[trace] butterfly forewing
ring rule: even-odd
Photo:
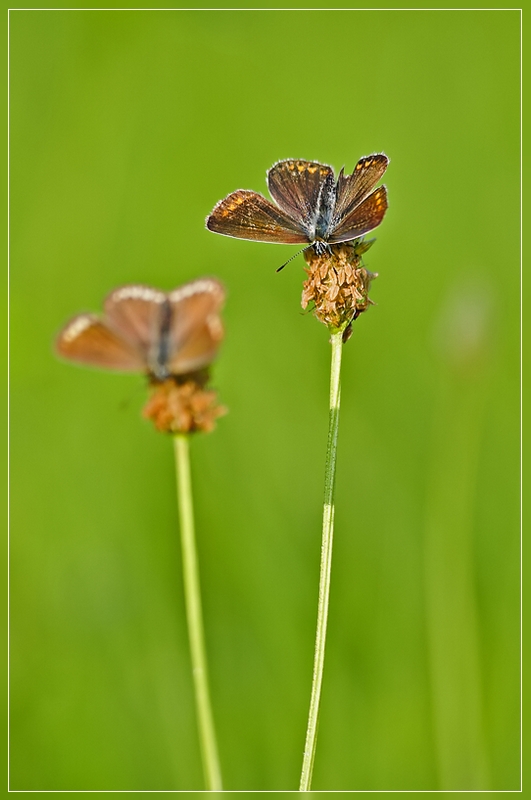
[[[296,244],[303,244],[309,242],[305,232],[292,220],[290,216],[260,194],[249,190],[237,190],[229,195],[217,204],[207,220],[207,228],[214,232],[237,238],[262,242]]]
[[[337,180],[337,193],[332,225],[333,229],[340,225],[344,217],[348,216],[365,198],[371,191],[384,174],[389,162],[388,158],[383,154],[375,154],[359,160],[352,174],[345,176],[342,169]]]
[[[378,226],[382,221],[387,209],[387,194],[385,185],[377,189],[364,200],[347,215],[341,221],[335,228],[327,240],[331,244],[349,241],[364,235]]]
[[[168,369],[173,374],[182,374],[203,368],[214,359],[223,336],[223,329],[219,313],[224,302],[225,294],[222,284],[212,279],[206,278],[190,282],[170,293],[169,297],[172,313],[170,336],[170,351],[168,359]]]
[[[59,355],[69,360],[88,365],[123,371],[138,371],[146,367],[142,352],[129,341],[122,337],[94,315],[83,314],[75,317],[68,323],[59,334],[56,341],[56,350]]]
[[[120,334],[143,352],[146,356],[150,353],[160,334],[161,316],[166,297],[165,293],[150,287],[142,285],[126,285],[116,289],[108,295],[104,302],[105,317],[110,327],[117,330]]]
[[[268,187],[271,195],[276,202],[302,229],[308,236],[311,232],[315,219],[321,188],[329,175],[334,175],[331,167],[315,162],[300,160],[285,160],[277,163],[269,170],[267,175]]]

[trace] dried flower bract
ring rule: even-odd
[[[227,409],[217,404],[216,391],[204,389],[208,376],[205,371],[186,376],[172,376],[163,381],[156,381],[151,384],[151,396],[143,410],[143,417],[152,420],[156,428],[161,432],[176,433],[190,433],[199,431],[208,432],[214,429],[217,418],[227,413]]]
[[[330,246],[326,252],[318,255],[313,248],[306,249],[304,256],[308,266],[305,270],[309,276],[304,283],[301,303],[304,310],[312,303],[315,316],[332,330],[344,330],[348,337],[347,329],[354,320],[373,303],[368,296],[371,282],[378,275],[368,271],[362,264],[362,254],[371,246],[372,241],[347,242]]]

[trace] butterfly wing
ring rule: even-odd
[[[223,286],[217,281],[211,278],[202,278],[188,283],[169,293],[169,300],[172,311],[170,337],[170,350],[168,358],[168,368],[170,373],[178,375],[198,370],[208,365],[215,357],[224,333],[219,313],[224,302],[225,294]]]
[[[166,298],[165,293],[147,286],[136,284],[119,287],[111,292],[104,301],[105,319],[109,326],[142,352],[147,357],[157,342],[160,334],[162,308]]]
[[[314,162],[288,159],[277,163],[268,171],[267,180],[270,193],[274,200],[309,236],[314,229],[321,189],[329,176],[333,177],[333,171],[330,166]]]
[[[344,217],[334,229],[332,233],[328,238],[328,243],[333,244],[348,241],[362,236],[377,227],[382,221],[388,206],[386,187],[382,186],[374,191]]]
[[[369,194],[386,171],[389,161],[385,154],[374,154],[370,156],[361,158],[358,162],[352,174],[345,176],[342,169],[338,177],[336,201],[331,228],[332,232]]]
[[[96,316],[91,314],[81,314],[71,319],[58,335],[56,342],[56,352],[62,357],[68,360],[87,365],[122,371],[137,371],[145,369],[146,365],[142,352],[112,329]]]
[[[237,238],[263,242],[293,244],[303,244],[308,243],[307,237],[302,229],[290,219],[289,215],[258,193],[247,190],[237,190],[229,195],[217,204],[205,224],[210,231]]]

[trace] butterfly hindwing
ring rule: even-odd
[[[349,241],[364,235],[378,226],[382,221],[388,206],[387,201],[387,192],[385,186],[381,186],[374,191],[341,220],[328,238],[328,242],[331,244]]]
[[[229,195],[217,204],[208,218],[206,223],[208,230],[232,237],[262,242],[294,244],[306,244],[308,240],[304,232],[287,214],[274,204],[258,193],[247,190],[237,190]]]
[[[342,223],[343,218],[347,216],[364,200],[384,174],[389,162],[388,158],[383,154],[376,154],[360,159],[351,175],[344,176],[343,168],[338,176],[336,201],[333,218],[332,230]]]

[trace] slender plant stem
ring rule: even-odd
[[[331,335],[332,352],[331,369],[329,425],[326,459],[321,558],[317,626],[312,685],[309,714],[300,785],[300,791],[310,791],[316,746],[320,697],[323,673],[329,596],[334,520],[334,492],[340,401],[340,374],[342,350],[342,331]]]
[[[177,479],[177,488],[181,538],[185,601],[191,656],[192,668],[201,752],[207,789],[211,791],[222,791],[222,783],[208,681],[200,592],[198,564],[195,539],[188,435],[178,433],[174,438]]]

